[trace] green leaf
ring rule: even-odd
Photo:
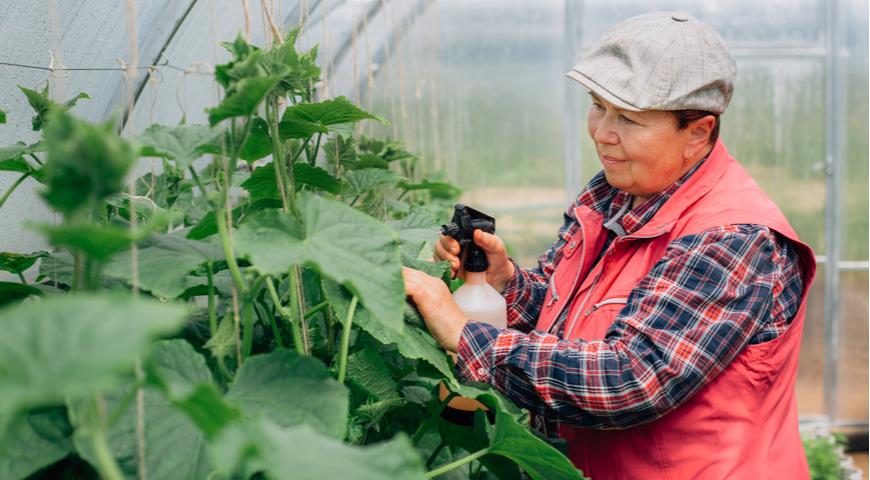
[[[356,150],[354,147],[354,139],[351,137],[343,137],[339,135],[334,135],[323,147],[323,149],[328,165],[333,166],[337,163],[343,165],[356,162]]]
[[[248,136],[239,154],[240,158],[250,163],[272,154],[272,142],[268,125],[265,120],[259,117],[252,118],[252,126]]]
[[[186,278],[189,273],[207,261],[224,259],[224,255],[220,246],[208,242],[191,240],[175,235],[153,235],[139,246],[137,261],[139,286],[157,296],[165,298],[175,298],[186,290],[189,286]],[[116,256],[106,267],[105,272],[110,275],[116,276],[131,282],[133,277],[131,252],[128,250]]]
[[[49,279],[53,282],[71,286],[74,267],[74,260],[71,254],[65,251],[62,252],[55,252],[46,257],[40,262],[39,269],[39,273],[36,280],[40,282],[45,279]]]
[[[110,225],[100,225],[91,223],[82,222],[78,223],[70,223],[57,226],[42,224],[32,226],[44,234],[52,245],[69,247],[74,250],[82,252],[95,259],[105,261],[115,254],[127,249],[136,239],[132,231]]]
[[[401,219],[387,222],[388,225],[396,230],[401,240],[408,243],[416,243],[425,242],[432,244],[438,241],[441,223],[433,213],[422,207],[417,206],[413,206],[410,213]]]
[[[271,199],[280,199],[281,197],[276,184],[275,168],[274,164],[270,163],[254,169],[249,177],[240,186],[248,191],[250,200],[254,201],[266,198]]]
[[[26,285],[16,282],[12,282],[0,281],[0,306],[22,300],[30,296],[41,296],[45,293],[38,288],[30,285]]]
[[[341,182],[325,170],[319,167],[310,165],[306,163],[296,162],[293,167],[295,182],[298,188],[301,184],[309,185],[333,194],[339,194],[341,191]]]
[[[38,259],[49,256],[49,253],[45,251],[39,251],[27,254],[20,254],[9,252],[0,252],[0,271],[6,271],[15,274],[21,274],[31,267]]]
[[[4,111],[0,110],[0,124],[5,124],[7,120],[6,118],[6,114]]]
[[[281,198],[277,188],[274,165],[270,163],[254,169],[249,178],[240,185],[248,191],[252,201],[256,201],[264,198],[275,199]],[[341,191],[341,184],[337,179],[321,168],[300,162],[293,165],[295,183],[298,189],[301,185],[310,185],[325,191],[336,194]]]
[[[399,353],[406,358],[425,361],[434,367],[454,388],[459,386],[454,376],[452,363],[446,353],[428,333],[413,326],[406,326],[401,330],[396,330],[389,325],[377,320],[365,307],[358,306],[355,312],[354,323],[383,344],[388,345],[394,344],[398,346]],[[324,280],[322,289],[339,319],[346,316],[350,301],[350,295],[336,283]]]
[[[302,103],[289,107],[285,111],[281,121],[285,125],[280,134],[286,138],[305,138],[316,132],[335,131],[337,126],[348,123],[353,123],[368,119],[376,120],[384,124],[388,123],[384,118],[367,112],[359,108],[344,97],[340,96],[334,99],[313,103]]]
[[[48,155],[44,170],[46,189],[43,196],[50,205],[66,214],[102,200],[123,190],[125,176],[136,160],[136,152],[132,145],[114,132],[115,127],[111,122],[101,125],[95,125],[79,120],[60,110],[56,110],[50,113],[51,121],[45,131],[45,142]]]
[[[386,186],[390,187],[395,186],[399,179],[398,175],[392,171],[376,168],[367,168],[365,169],[346,171],[345,176],[351,187],[349,194],[356,195],[363,195],[382,186]]]
[[[218,329],[210,339],[205,343],[204,348],[208,349],[216,359],[226,358],[234,354],[235,348],[234,322],[232,316],[228,315],[221,320]]]
[[[30,105],[36,113],[32,120],[32,129],[36,131],[40,130],[44,127],[48,120],[49,112],[54,109],[66,111],[73,107],[81,99],[90,99],[88,95],[82,92],[60,105],[48,98],[48,85],[41,93],[21,86],[17,86],[25,95]]]
[[[52,408],[38,411],[14,413],[0,413],[0,478],[9,479],[26,478],[40,469],[52,464],[65,457],[72,449],[72,443],[69,437],[71,430],[63,408]]]
[[[348,357],[347,366],[347,378],[372,396],[379,400],[394,399],[399,398],[398,391],[398,385],[391,375],[389,369],[376,350],[372,349],[363,349],[355,352]]]
[[[228,95],[218,106],[207,110],[210,125],[214,125],[228,118],[243,117],[254,114],[261,103],[277,84],[281,81],[282,77],[277,75],[269,76],[244,78],[238,82],[236,90]]]
[[[390,166],[388,161],[378,156],[367,154],[360,154],[352,159],[346,159],[342,161],[342,166],[349,170],[376,169],[380,169],[384,170],[389,169]]]
[[[277,350],[268,354],[256,355],[245,360],[225,398],[240,406],[245,415],[250,417],[261,415],[283,427],[306,424],[321,432],[338,439],[344,438],[349,404],[347,388],[333,379],[322,362],[312,357],[298,355],[295,351]]]
[[[119,372],[132,369],[135,359],[147,350],[150,338],[176,331],[184,322],[186,311],[182,306],[148,301],[123,295],[78,294],[74,296],[51,296],[40,302],[23,304],[0,310],[0,383],[0,412],[24,407],[45,405],[103,390],[116,384]]]
[[[362,303],[379,321],[400,332],[403,326],[401,310],[405,296],[397,243],[394,232],[376,220],[342,203],[302,192],[298,199],[303,225],[299,224],[293,216],[276,211],[263,211],[249,217],[235,235],[236,248],[240,254],[250,260],[254,268],[264,274],[277,275],[285,273],[293,265],[313,265],[322,274],[344,285],[357,295]]]
[[[496,417],[495,434],[490,445],[490,453],[508,458],[517,463],[532,480],[545,480],[554,478],[583,480],[583,474],[563,454],[529,431],[528,427],[519,424],[514,417],[507,413],[497,412]]]
[[[174,128],[156,124],[151,126],[135,139],[144,146],[140,154],[144,156],[155,156],[173,160],[178,168],[185,169],[192,165],[194,161],[201,157],[206,151],[207,146],[218,138],[220,133],[209,126],[203,125],[179,125]]]
[[[155,381],[164,389],[167,398],[171,401],[193,421],[208,438],[212,438],[224,427],[230,423],[241,419],[241,413],[238,408],[225,402],[213,382],[211,373],[203,356],[194,350],[187,341],[178,339],[155,342],[152,349],[149,367],[152,376],[156,377]]]
[[[274,198],[260,198],[249,203],[240,205],[232,210],[233,223],[236,224],[246,216],[260,211],[266,209],[281,208],[280,201]],[[209,211],[188,233],[186,238],[193,240],[201,240],[217,233],[217,226],[213,210]]]
[[[448,183],[440,182],[423,181],[419,183],[414,183],[400,182],[399,187],[405,190],[413,191],[414,190],[425,190],[430,192],[430,194],[433,198],[450,199],[458,198],[462,194],[462,190]]]
[[[205,449],[205,436],[174,399],[153,388],[145,388],[143,392],[144,401],[145,467],[149,478],[206,478],[213,468]],[[156,363],[161,378],[171,385],[169,391],[176,394],[194,395],[197,385],[209,385],[211,374],[202,357],[185,341],[179,339],[155,343],[150,356],[151,362]],[[128,385],[104,395],[107,411],[120,416],[109,426],[107,439],[112,453],[126,478],[138,479],[137,435],[136,431],[137,413],[134,386]],[[84,432],[77,431],[75,437],[76,446],[80,455],[91,463],[96,465],[97,459]],[[74,413],[81,407],[74,401],[69,407]]]
[[[227,476],[241,472],[244,479],[255,472],[263,472],[271,480],[311,480],[334,479],[372,480],[394,479],[411,480],[425,478],[422,461],[405,435],[401,434],[391,441],[364,448],[348,445],[338,440],[324,436],[306,426],[283,429],[269,423],[261,423],[234,426],[219,437],[212,449],[212,455],[220,471]]]

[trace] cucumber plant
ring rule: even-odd
[[[116,134],[115,122],[92,124],[76,118],[70,111],[85,93],[59,104],[42,92],[21,88],[36,112],[31,126],[44,134],[36,144],[18,143],[0,150],[0,170],[20,175],[0,200],[0,205],[24,182],[36,182],[43,199],[63,219],[57,224],[28,224],[46,237],[54,252],[0,252],[0,268],[19,280],[0,282],[0,478],[19,478],[327,478],[581,478],[568,459],[525,427],[525,414],[486,385],[460,385],[449,360],[405,301],[400,268],[405,264],[445,278],[447,266],[424,261],[459,189],[422,173],[419,159],[394,141],[353,135],[359,122],[387,122],[342,98],[317,100],[317,49],[297,51],[295,29],[266,51],[239,39],[224,45],[233,57],[214,71],[225,98],[208,112],[208,125],[153,125],[129,140]],[[490,408],[490,417],[479,411],[471,427],[453,425],[440,418],[445,404],[433,393],[442,380],[463,396],[476,398]],[[151,158],[163,167],[125,184],[132,168],[141,158]],[[39,275],[29,284],[24,273],[39,260]]]

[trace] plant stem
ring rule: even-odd
[[[272,162],[275,170],[276,182],[281,198],[283,211],[288,213],[290,209],[286,184],[286,170],[284,167],[284,159],[283,144],[280,136],[278,114],[278,106],[277,97],[270,95],[270,98],[265,102],[266,114],[269,125],[273,153],[272,154],[273,160]]]
[[[455,392],[451,391],[436,407],[430,416],[425,419],[419,426],[417,430],[411,439],[412,445],[416,446],[425,434],[434,423],[436,417],[440,416],[444,409],[454,397],[459,395]]]
[[[21,272],[17,272],[17,275],[20,280],[22,284],[27,285],[28,283],[25,278]]]
[[[324,301],[319,304],[306,311],[304,315],[304,318],[309,318],[315,314],[323,310],[329,305],[329,301]]]
[[[190,165],[189,170],[193,179],[197,186],[200,190],[204,199],[207,201],[214,211],[215,215],[217,215],[218,205],[211,200],[208,195],[205,186],[202,182],[198,174],[194,168]]]
[[[431,466],[434,462],[445,446],[445,443],[442,441],[430,455],[425,464],[426,468],[431,468]]]
[[[112,454],[105,435],[105,422],[103,421],[105,405],[102,397],[98,395],[95,399],[95,414],[92,420],[91,444],[96,458],[97,468],[102,478],[106,480],[123,480],[124,478]]]
[[[224,212],[219,212],[215,211],[215,218],[220,239],[231,276],[236,287],[242,297],[246,297],[247,291],[239,269],[238,265],[229,236],[229,232]]]
[[[0,198],[0,209],[9,197],[25,179],[29,177],[33,172],[26,172],[20,176]]]
[[[43,166],[43,162],[34,154],[33,153],[29,153],[28,156],[30,156],[38,165]]]
[[[302,280],[302,272],[300,266],[292,266],[289,277],[290,289],[290,309],[293,315],[299,322],[300,332],[303,348],[303,354],[310,354],[310,347],[308,339],[307,324],[305,315],[304,294],[304,288]]]
[[[490,451],[490,446],[460,459],[430,471],[425,474],[424,478],[433,478],[471,462],[489,453]]]
[[[82,258],[81,253],[73,252],[74,264],[73,269],[73,273],[71,283],[71,291],[73,292],[78,291],[81,284],[82,266]]]
[[[242,338],[242,359],[248,358],[251,354],[253,345],[253,328],[255,312],[252,300],[243,298],[242,312],[242,317],[241,319],[243,327]]]
[[[318,133],[317,138],[313,152],[310,158],[308,163],[312,166],[316,165],[316,161],[322,137],[322,133]]]
[[[280,298],[275,288],[271,277],[266,277],[266,285],[276,309],[279,313],[290,325],[296,351],[301,354],[305,354],[300,327],[292,318],[289,311],[282,306]]]
[[[208,293],[208,316],[211,336],[214,336],[217,332],[218,328],[216,314],[216,307],[213,277],[213,267],[212,262],[207,262],[207,277],[208,285],[207,283]]]
[[[343,384],[345,379],[349,346],[350,336],[353,318],[358,301],[358,296],[353,296],[348,310],[346,319],[344,323],[340,348],[338,371],[338,382]]]

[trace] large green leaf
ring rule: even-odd
[[[47,257],[50,253],[43,251],[40,251],[27,254],[19,254],[11,252],[0,252],[0,270],[9,272],[14,274],[18,274],[22,273],[28,269],[40,258]]]
[[[458,387],[453,371],[452,363],[446,353],[428,333],[418,328],[409,325],[400,330],[393,329],[391,326],[379,321],[364,307],[357,306],[353,322],[380,342],[386,345],[394,344],[398,346],[399,353],[406,358],[425,361],[437,369],[451,385]],[[350,294],[334,282],[323,281],[323,290],[330,304],[340,318],[344,318],[349,307],[350,299]]]
[[[334,479],[372,480],[396,479],[407,480],[424,479],[423,463],[406,436],[400,435],[391,441],[364,448],[348,445],[338,440],[324,436],[307,426],[301,426],[285,429],[266,422],[261,422],[231,427],[221,435],[212,448],[212,455],[220,471],[228,476],[234,473],[241,473],[244,479],[255,472],[263,472],[271,480],[311,480]]]
[[[341,182],[325,170],[319,167],[309,165],[306,163],[296,162],[293,167],[295,184],[298,189],[303,185],[309,185],[336,195],[341,189]],[[255,201],[263,198],[280,199],[280,194],[277,188],[274,165],[272,163],[254,169],[249,178],[240,185],[249,192],[251,201]]]
[[[413,206],[410,213],[401,219],[387,222],[387,224],[396,230],[400,238],[404,242],[416,243],[425,242],[432,244],[438,240],[439,236],[441,223],[433,213],[420,206]]]
[[[0,124],[5,124],[7,120],[6,119],[6,114],[4,111],[0,110]]]
[[[334,99],[313,103],[302,103],[289,107],[285,111],[281,121],[281,136],[287,138],[305,138],[316,132],[324,133],[331,130],[335,131],[338,126],[349,123],[353,123],[368,119],[376,120],[384,124],[388,123],[382,117],[366,112],[350,102],[347,98],[341,96]]]
[[[517,463],[532,480],[546,480],[554,478],[583,480],[583,474],[563,454],[529,431],[528,427],[517,423],[516,419],[508,413],[498,412],[496,416],[496,422],[494,434],[490,446],[490,453],[508,458]]]
[[[433,198],[450,199],[458,198],[462,194],[462,190],[451,184],[443,182],[436,182],[425,180],[419,183],[400,182],[399,187],[405,190],[411,191],[416,190],[428,190]]]
[[[273,147],[268,125],[265,120],[259,117],[254,117],[252,123],[251,129],[247,138],[239,153],[240,158],[250,163],[270,155],[273,151]]]
[[[137,255],[138,283],[140,287],[159,297],[174,298],[182,293],[190,286],[187,281],[187,274],[208,260],[222,260],[224,256],[221,246],[203,241],[190,240],[177,235],[154,235],[140,245]],[[106,273],[132,282],[133,275],[132,252],[128,250],[116,256],[105,268]]]
[[[163,304],[123,295],[78,294],[80,295],[48,297],[43,302],[23,304],[0,310],[0,383],[0,410],[7,411],[24,407],[45,405],[103,390],[115,384],[119,373],[132,368],[136,358],[146,350],[151,338],[177,330],[185,320],[186,309],[179,305]]]
[[[302,424],[310,425],[318,431],[339,439],[345,435],[349,402],[347,389],[331,377],[323,363],[313,357],[301,356],[291,350],[277,350],[267,354],[253,356],[244,362],[236,376],[232,386],[226,395],[227,399],[240,406],[246,416],[262,415],[278,425],[286,427]]]
[[[584,478],[581,472],[560,452],[530,431],[526,425],[520,423],[519,419],[524,418],[517,407],[511,404],[489,386],[483,389],[465,385],[456,390],[462,396],[476,399],[495,412],[495,426],[489,433],[489,455],[498,455],[509,459],[519,465],[532,480],[548,480],[552,478],[581,480]]]
[[[356,351],[348,356],[347,367],[347,378],[372,396],[379,400],[395,399],[399,398],[398,391],[398,385],[391,375],[388,367],[375,349],[368,348]]]
[[[51,206],[64,213],[69,213],[122,191],[126,174],[136,160],[136,152],[132,145],[115,132],[115,125],[111,122],[100,125],[96,125],[80,120],[61,110],[53,110],[48,116],[52,119],[45,129],[45,142],[47,150],[47,161],[43,170],[47,189],[42,195]]]
[[[206,125],[179,125],[175,127],[168,127],[163,125],[155,124],[147,128],[142,134],[137,137],[137,141],[144,146],[141,154],[145,156],[157,156],[173,160],[179,168],[184,169],[192,165],[194,161],[202,156],[207,146],[218,138],[219,132]]]
[[[0,281],[0,306],[2,306],[34,295],[39,296],[43,295],[43,291],[31,285],[26,285],[16,282],[12,282]]]
[[[302,221],[301,226],[292,215],[274,211],[263,211],[249,217],[235,235],[236,249],[253,263],[254,268],[265,274],[278,275],[287,272],[291,266],[305,264],[314,266],[324,275],[344,285],[357,295],[362,303],[378,320],[397,332],[403,330],[402,311],[405,296],[401,273],[401,266],[395,233],[380,222],[342,203],[302,192],[298,197]]]
[[[0,478],[11,479],[25,478],[38,470],[63,458],[72,450],[72,443],[69,437],[71,430],[63,408],[51,408],[32,412],[8,413],[0,413]]]
[[[346,172],[345,177],[350,185],[351,189],[350,193],[354,195],[363,195],[382,186],[392,187],[398,183],[399,179],[398,175],[392,171],[378,168],[365,168],[367,169],[351,170]]]
[[[210,125],[215,125],[225,119],[236,117],[243,117],[254,114],[261,103],[283,78],[279,74],[270,76],[252,77],[241,79],[236,85],[235,91],[231,93],[215,108],[207,109]]]
[[[161,379],[168,384],[168,396],[153,388],[143,389],[144,413],[145,467],[148,478],[161,479],[205,479],[213,468],[209,457],[206,452],[206,439],[203,433],[184,411],[172,400],[173,394],[185,397],[192,395],[197,385],[211,383],[211,374],[202,357],[184,339],[155,342],[150,357]],[[136,395],[131,384],[104,395],[107,411],[119,417],[109,426],[107,439],[112,453],[126,478],[138,479],[137,434],[136,430],[137,412],[137,403],[131,396]],[[97,461],[88,438],[78,431],[74,438],[80,455],[93,464]],[[74,401],[70,408],[75,412],[78,406]]]
[[[64,224],[58,226],[43,224],[33,226],[39,231],[43,233],[52,245],[63,246],[82,252],[95,259],[106,260],[112,256],[128,248],[136,239],[135,234],[129,230],[111,225],[101,225],[83,222]]]
[[[74,268],[74,258],[66,251],[55,252],[42,259],[39,265],[39,273],[36,280],[41,282],[46,279],[56,283],[67,285],[71,286]]]

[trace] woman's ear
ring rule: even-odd
[[[684,152],[684,157],[688,160],[695,160],[701,152],[705,152],[708,147],[711,134],[716,124],[716,118],[712,115],[707,115],[692,121],[687,127],[688,137]]]

